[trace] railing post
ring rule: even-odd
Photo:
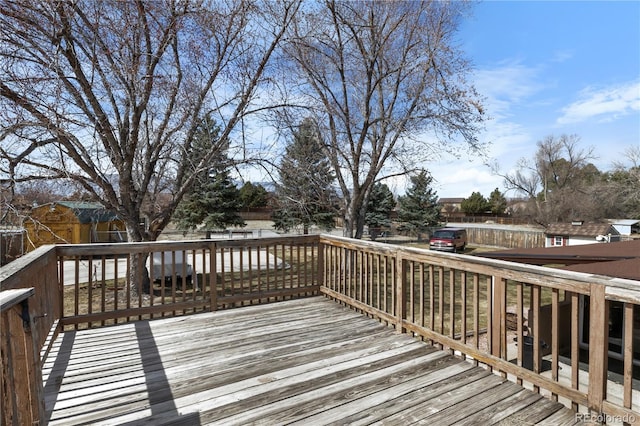
[[[316,276],[315,281],[318,288],[324,286],[325,280],[325,244],[322,242],[320,237],[318,235],[317,256],[317,265]]]
[[[541,343],[540,341],[541,323],[541,311],[540,307],[541,303],[541,288],[537,285],[532,285],[530,295],[531,299],[530,303],[532,311],[532,316],[530,325],[533,336],[532,343],[533,344],[532,351],[532,366],[534,373],[538,374],[541,370],[542,363],[540,347]],[[534,392],[539,392],[539,387],[535,384],[533,387]]]
[[[506,358],[506,347],[504,343],[506,336],[505,318],[504,316],[506,296],[506,287],[504,278],[494,276],[492,280],[492,292],[493,290],[491,312],[492,318],[491,325],[492,329],[491,334],[491,354],[498,357]]]
[[[217,246],[215,242],[214,242],[209,245],[210,255],[209,277],[210,291],[210,311],[217,311]],[[204,272],[203,274],[203,282],[204,280]],[[204,271],[204,264],[203,269]],[[203,286],[204,288],[204,281]]]
[[[589,320],[589,382],[588,397],[589,409],[602,414],[602,403],[606,395],[607,372],[608,366],[608,312],[607,303],[605,297],[605,286],[601,284],[591,284],[590,289]]]
[[[396,252],[396,268],[395,285],[396,305],[395,309],[396,317],[396,332],[402,333],[406,330],[403,327],[403,322],[406,312],[406,288],[407,284],[406,267],[406,262],[403,258],[401,253],[398,249]]]

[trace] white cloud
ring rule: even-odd
[[[528,67],[517,61],[505,61],[490,69],[477,70],[474,76],[474,83],[479,92],[486,98],[485,103],[488,114],[491,118],[486,124],[485,131],[479,136],[480,140],[491,143],[485,157],[475,156],[466,158],[452,159],[445,156],[426,165],[435,180],[434,187],[440,197],[468,197],[473,192],[479,192],[487,198],[496,187],[503,191],[503,178],[492,174],[491,170],[484,162],[497,162],[500,167],[507,167],[514,163],[521,157],[528,155],[535,141],[523,123],[517,123],[513,121],[515,109],[531,104],[532,99],[547,86],[539,82],[542,69],[538,67]],[[397,182],[398,192],[403,192],[402,182]]]
[[[468,197],[473,192],[479,192],[486,197],[497,187],[502,190],[502,178],[492,174],[490,169],[486,166],[475,162],[465,161],[452,161],[454,162],[441,163],[430,165],[429,169],[434,177],[435,181],[433,186],[439,197]]]
[[[597,90],[590,88],[586,88],[579,93],[579,99],[562,109],[563,115],[557,119],[557,124],[561,125],[575,123],[585,122],[597,117],[603,122],[612,121],[621,116],[640,111],[640,81],[604,88]]]
[[[561,63],[565,62],[573,58],[575,53],[571,50],[558,50],[553,53],[553,56],[551,60],[552,62]]]
[[[487,69],[477,70],[474,75],[475,86],[482,95],[486,97],[487,101],[487,109],[490,115],[497,119],[510,115],[509,110],[515,104],[520,104],[544,88],[542,84],[537,81],[540,71],[538,67],[528,67],[520,63],[511,61],[513,62],[504,62],[492,69]]]
[[[502,157],[519,157],[527,154],[532,143],[532,137],[527,129],[521,125],[516,123],[504,121],[496,121],[488,124],[486,133],[483,137],[491,141],[491,146],[489,154],[490,158],[499,160]]]
[[[534,142],[529,130],[523,121],[513,121],[518,118],[522,108],[529,108],[533,103],[537,104],[541,102],[537,95],[548,87],[547,84],[541,82],[541,74],[545,68],[541,66],[527,66],[517,61],[513,60],[503,62],[494,68],[479,70],[475,76],[475,84],[480,93],[486,97],[486,105],[488,114],[491,118],[486,124],[486,129],[480,137],[491,144],[489,155],[490,161],[497,160],[501,163],[506,156],[509,162],[516,158],[527,154]]]

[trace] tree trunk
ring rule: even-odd
[[[146,261],[148,256],[146,253],[143,255],[132,254],[130,258],[130,267],[128,275],[131,297],[135,298],[142,293],[150,294],[150,283],[149,272],[146,266]],[[129,242],[141,242],[144,234],[141,231],[139,223],[135,223],[135,221],[127,221],[127,236]]]
[[[365,220],[366,212],[366,203],[364,203],[360,206],[359,213],[356,218],[356,222],[355,237],[357,239],[362,239],[364,231]]]
[[[363,193],[359,191],[354,191],[345,206],[343,236],[351,238],[362,239],[364,231],[365,222],[365,218],[370,191],[369,189]]]
[[[343,233],[344,237],[360,239],[363,237],[365,221],[366,205],[362,204],[359,207],[356,203],[353,198],[345,209]]]
[[[352,204],[351,202],[345,206],[344,222],[343,229],[343,237],[353,238],[354,234],[355,216]]]

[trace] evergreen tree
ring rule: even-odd
[[[240,189],[239,192],[240,202],[243,209],[262,207],[266,206],[268,202],[268,192],[263,186],[259,184],[255,184],[255,185],[250,182],[246,182]]]
[[[391,213],[395,206],[395,201],[392,193],[386,184],[378,183],[373,186],[367,206],[365,217],[365,223],[368,227],[371,240],[375,241],[377,237],[383,230],[391,228]]]
[[[433,180],[432,176],[423,170],[418,175],[410,176],[411,186],[407,191],[405,196],[399,197],[398,202],[399,204],[398,217],[401,224],[400,229],[408,232],[417,236],[420,241],[421,234],[426,232],[432,227],[438,225],[441,219],[440,214],[440,207],[438,204],[438,196],[431,186]]]
[[[272,216],[275,228],[286,232],[296,226],[302,226],[304,234],[308,234],[310,226],[316,225],[323,229],[328,230],[334,228],[334,217],[336,213],[337,196],[332,186],[335,180],[330,163],[322,148],[322,139],[316,124],[311,118],[304,119],[294,134],[292,143],[287,148],[279,169],[279,182],[276,186],[275,212]]]
[[[500,215],[504,213],[507,207],[507,203],[506,199],[502,193],[501,193],[497,187],[490,195],[488,202],[489,208],[493,215]]]
[[[486,212],[489,208],[489,204],[487,200],[478,192],[473,192],[470,197],[463,200],[461,204],[461,209],[467,214],[473,215],[482,213]]]
[[[178,229],[192,230],[202,225],[207,229],[223,229],[229,226],[246,226],[245,221],[237,214],[241,207],[239,192],[229,175],[227,151],[225,148],[213,161],[211,167],[201,170],[193,171],[197,176],[191,189],[184,197],[173,217]],[[213,144],[217,142],[219,128],[210,117],[205,117],[194,139],[193,149],[189,154],[193,164],[197,164],[200,159],[210,150]]]

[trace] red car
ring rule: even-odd
[[[467,242],[466,230],[461,228],[443,228],[435,231],[432,235],[429,242],[430,249],[433,250],[456,252],[464,252]]]

